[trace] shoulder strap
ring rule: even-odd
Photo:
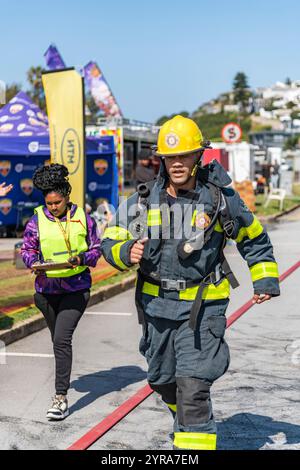
[[[215,225],[218,221],[218,214],[220,209],[221,203],[221,189],[212,183],[207,181],[202,181],[208,188],[210,192],[213,203],[213,216],[211,221],[209,225],[204,229],[204,233],[203,244],[206,244],[210,239],[214,230]],[[185,259],[189,257],[194,251],[194,249],[191,249],[192,245],[191,246],[190,241],[185,239],[177,245],[177,252],[181,259]],[[190,238],[194,241],[199,237],[203,237],[203,233],[201,234],[195,235]]]
[[[223,193],[221,194],[222,198],[222,202],[221,209],[219,214],[220,224],[223,229],[225,233],[226,237],[231,238],[232,235],[234,230],[234,222],[230,212],[230,210],[226,197]]]
[[[221,206],[221,192],[220,188],[212,183],[207,181],[206,184],[210,192],[211,197],[213,205],[213,217],[210,224],[209,225],[205,230],[204,237],[204,243],[207,243],[211,237],[215,227],[218,221],[218,217]]]
[[[226,237],[230,238],[233,232],[234,228],[234,223],[230,213],[229,206],[227,202],[226,198],[223,194],[221,189],[217,187],[217,192],[214,194],[218,194],[218,199],[219,197],[217,208],[216,205],[216,195],[213,194],[215,190],[210,186],[215,186],[211,183],[209,183],[209,188],[211,192],[215,213],[215,216],[212,221],[212,222],[208,228],[204,239],[205,243],[209,240],[211,236],[218,219],[220,219],[220,223],[224,231],[224,237],[222,247],[220,251],[220,261],[222,269],[232,288],[234,289],[238,287],[239,283],[237,279],[232,271],[224,253],[224,249],[226,244]]]
[[[222,202],[221,209],[219,215],[220,224],[224,231],[224,235],[222,247],[220,253],[220,261],[223,273],[224,273],[230,284],[233,289],[237,288],[240,285],[236,277],[232,271],[230,266],[225,256],[224,251],[226,244],[226,239],[231,237],[233,233],[234,227],[234,222],[230,212],[229,206],[226,197],[222,194]]]

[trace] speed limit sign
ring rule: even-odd
[[[222,139],[227,143],[235,143],[241,140],[242,134],[242,130],[240,126],[238,124],[234,123],[228,123],[223,127],[222,132]]]

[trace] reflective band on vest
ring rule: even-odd
[[[113,227],[108,227],[104,232],[103,238],[109,238],[113,240],[128,240],[133,239],[133,237],[131,233],[126,229],[118,226],[111,226]]]
[[[40,206],[34,210],[38,217],[38,224],[40,247],[44,261],[51,260],[58,263],[67,261],[70,256],[69,255],[63,234],[58,224],[54,221],[48,219],[43,210],[43,206]],[[83,209],[78,207],[70,222],[70,242],[73,257],[88,250],[88,246],[86,241],[87,231],[87,226],[85,213]],[[47,272],[47,277],[52,278],[57,277],[61,278],[74,276],[86,270],[87,266],[79,266],[72,269],[62,269]],[[62,222],[63,227],[65,228],[67,222]]]
[[[179,449],[203,450],[216,450],[216,444],[217,438],[216,434],[193,433],[191,432],[178,432],[174,434],[174,446]]]
[[[218,285],[211,284],[205,288],[202,294],[202,300],[212,300],[225,299],[229,297],[230,293],[230,285],[228,280],[225,279]],[[199,286],[194,286],[181,291],[179,291],[179,300],[184,300],[191,301],[195,300]],[[144,282],[142,290],[143,293],[156,297],[160,296],[159,295],[159,286],[148,282]]]
[[[111,252],[114,263],[121,269],[124,270],[128,269],[128,265],[127,267],[122,261],[120,257],[120,253],[121,247],[126,243],[126,239],[125,241],[116,243],[111,249]]]
[[[176,413],[177,411],[177,405],[175,404],[168,404],[166,405],[170,408],[169,409]]]
[[[234,239],[236,243],[239,243],[246,237],[250,238],[248,239],[253,239],[259,236],[263,231],[263,227],[255,215],[254,217],[253,215],[254,219],[251,225],[247,227],[243,227],[239,230],[238,235],[236,239]]]
[[[261,279],[270,277],[277,278],[279,277],[278,268],[277,263],[273,262],[262,262],[254,265],[250,268],[251,277],[253,282]]]

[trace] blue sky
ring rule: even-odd
[[[300,41],[300,2],[296,0],[254,0],[250,1],[224,0],[154,0],[147,2],[132,0],[53,0],[46,2],[31,0],[16,2],[0,0],[0,79],[8,83],[20,82],[26,91],[26,72],[31,65],[44,65],[43,53],[51,42],[56,44],[68,66],[82,66],[92,59],[97,61],[112,89],[126,117],[154,122],[161,115],[184,110],[193,111],[202,103],[231,88],[233,77],[237,71],[244,71],[248,76],[251,87],[265,86],[286,78],[300,79],[299,45]]]

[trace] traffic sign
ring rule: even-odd
[[[232,122],[225,125],[222,130],[222,139],[227,143],[235,143],[241,140],[242,134],[242,130],[240,126],[237,124]]]

